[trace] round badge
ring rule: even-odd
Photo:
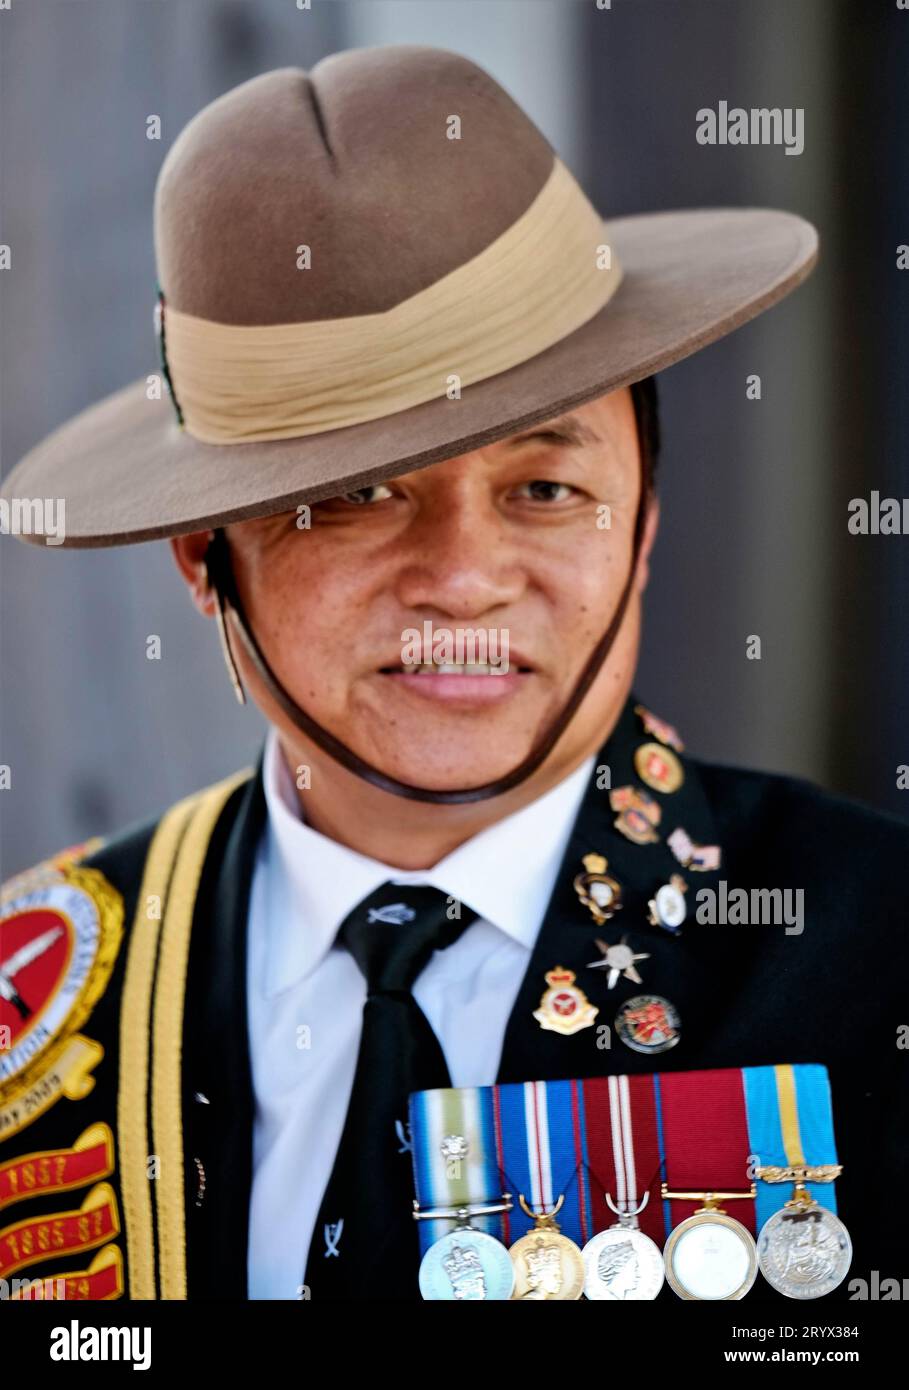
[[[635,751],[633,760],[635,769],[641,780],[652,789],[665,794],[674,792],[680,788],[684,780],[684,773],[680,760],[670,748],[654,742],[648,742],[638,747]]]
[[[687,913],[684,882],[678,875],[673,875],[669,883],[662,885],[657,891],[650,905],[651,911],[651,922],[676,933],[684,923]]]
[[[806,1300],[826,1295],[840,1284],[848,1272],[852,1258],[852,1243],[846,1227],[832,1212],[816,1203],[786,1207],[775,1213],[763,1226],[758,1239],[758,1254],[761,1272],[769,1284],[787,1297]]]
[[[568,1301],[580,1299],[584,1289],[584,1264],[581,1250],[571,1239],[556,1231],[534,1230],[516,1241],[509,1251],[515,1270],[514,1300],[537,1301],[551,1300]]]
[[[695,1213],[673,1230],[667,1242],[664,1253],[666,1277],[671,1287],[683,1300],[724,1301],[742,1299],[755,1282],[758,1266],[756,1246],[753,1237],[740,1222],[720,1211]]]
[[[499,1240],[483,1232],[469,1228],[461,1228],[448,1233],[430,1247],[423,1256],[419,1272],[419,1288],[424,1301],[503,1301],[511,1298],[515,1282],[515,1269],[509,1252]]]
[[[89,1092],[95,1082],[87,1074],[103,1054],[100,1045],[77,1034],[102,994],[111,973],[122,934],[123,901],[99,871],[61,864],[40,874],[20,876],[3,897],[0,955],[0,1026],[9,1029],[9,1044],[0,1051],[0,1104],[14,1102],[0,1111],[7,1134],[35,1118],[62,1093],[74,1099]],[[27,1096],[28,1104],[17,1107],[14,1101]]]
[[[648,1301],[656,1298],[664,1282],[664,1262],[659,1247],[639,1229],[615,1226],[597,1234],[586,1244],[582,1252],[585,1273],[584,1290],[587,1299],[599,1301]]]
[[[624,1003],[616,1015],[615,1028],[622,1042],[634,1051],[655,1054],[667,1051],[679,1042],[681,1024],[679,1015],[670,1001],[662,997],[648,994],[635,996]]]

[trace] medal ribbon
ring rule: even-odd
[[[592,1213],[593,1222],[587,1238],[617,1223],[618,1219],[606,1204],[605,1193],[609,1192],[621,1211],[626,1203],[637,1207],[648,1189],[651,1198],[638,1218],[638,1228],[661,1246],[666,1237],[660,1199],[661,1152],[654,1078],[647,1076],[614,1076],[590,1079],[581,1083],[585,1099]]]
[[[758,1167],[774,1166],[835,1165],[837,1161],[833,1126],[830,1088],[826,1068],[817,1064],[800,1064],[743,1068],[750,1147]],[[757,1217],[759,1228],[792,1196],[792,1183],[770,1183],[757,1178]],[[835,1214],[836,1204],[833,1182],[805,1184],[813,1198]]]
[[[563,1234],[581,1245],[618,1221],[604,1200],[608,1191],[619,1208],[639,1204],[648,1189],[651,1198],[637,1220],[641,1231],[662,1246],[672,1229],[696,1210],[697,1200],[660,1199],[660,1177],[673,1189],[746,1191],[756,1181],[757,1200],[731,1201],[725,1209],[753,1233],[790,1198],[793,1184],[753,1180],[754,1166],[824,1165],[836,1163],[829,1084],[824,1066],[805,1064],[506,1084],[499,1086],[422,1092],[411,1096],[410,1112],[416,1192],[421,1207],[490,1203],[509,1190],[515,1203],[512,1213],[471,1218],[471,1224],[510,1245],[534,1226],[518,1205],[519,1193],[537,1213],[550,1212],[561,1195],[565,1201],[556,1218]],[[421,1251],[455,1227],[451,1219],[419,1221]],[[452,1134],[464,1136],[469,1148],[461,1163],[444,1158],[441,1141]],[[832,1183],[807,1185],[819,1204],[836,1211]]]
[[[517,1205],[520,1193],[538,1215],[551,1211],[561,1195],[565,1199],[556,1219],[563,1234],[582,1246],[595,1234],[618,1220],[605,1203],[607,1190],[620,1207],[624,1201],[638,1205],[645,1189],[638,1190],[638,1181],[649,1184],[651,1200],[639,1218],[640,1229],[659,1242],[666,1238],[659,1200],[660,1153],[657,1112],[652,1077],[620,1077],[516,1083],[484,1088],[420,1092],[411,1097],[410,1110],[416,1192],[421,1208],[496,1201],[505,1190],[511,1192],[515,1208],[510,1213],[472,1218],[471,1224],[509,1245],[533,1229],[533,1222]],[[468,1142],[468,1156],[462,1164],[446,1164],[441,1147],[444,1136],[460,1133]],[[440,1219],[419,1222],[422,1251],[454,1227],[452,1220]]]
[[[584,1168],[585,1132],[582,1082],[560,1080],[510,1084],[496,1087],[499,1142],[504,1179],[513,1194],[516,1208],[505,1216],[500,1237],[509,1245],[533,1229],[534,1223],[516,1202],[520,1193],[538,1216],[552,1211],[561,1195],[565,1199],[556,1219],[563,1234],[583,1244],[591,1233],[589,1192]]]
[[[409,1109],[416,1198],[421,1208],[452,1207],[498,1201],[503,1192],[497,1143],[497,1130],[494,1114],[494,1087],[477,1088],[443,1088],[414,1093],[410,1096]],[[445,1234],[456,1228],[454,1217],[417,1221],[421,1254]],[[473,1228],[501,1237],[501,1218],[493,1215],[472,1217],[469,1222]],[[466,1140],[466,1152],[462,1158],[447,1153],[454,1135]]]
[[[703,1191],[748,1191],[751,1181],[749,1137],[743,1069],[719,1069],[665,1074],[658,1078],[666,1179],[669,1189]],[[755,1204],[751,1199],[723,1204],[728,1213],[755,1234]],[[699,1202],[674,1199],[668,1203],[670,1230],[693,1214]]]

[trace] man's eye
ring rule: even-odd
[[[520,485],[517,491],[519,495],[527,497],[534,501],[551,502],[558,502],[567,500],[574,494],[575,489],[567,484],[543,480],[536,480]]]
[[[355,505],[364,505],[385,500],[393,495],[391,490],[387,485],[377,484],[363,487],[347,494],[343,494],[339,500]]]

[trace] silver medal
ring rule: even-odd
[[[515,1268],[508,1250],[497,1238],[469,1227],[461,1227],[444,1235],[425,1252],[419,1269],[419,1288],[425,1301],[468,1301],[509,1300],[514,1289]]]
[[[832,1212],[813,1201],[797,1201],[786,1205],[765,1223],[758,1237],[758,1255],[761,1272],[771,1286],[787,1297],[806,1300],[824,1296],[837,1287],[847,1275],[852,1259],[852,1243],[846,1227]]]
[[[621,1213],[606,1193],[606,1202],[620,1219],[616,1224],[594,1236],[582,1250],[585,1272],[584,1294],[589,1301],[649,1301],[656,1298],[664,1282],[663,1256],[658,1246],[638,1228],[637,1215],[647,1205],[648,1192],[642,1202],[633,1212]]]

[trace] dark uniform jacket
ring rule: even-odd
[[[536,945],[507,1027],[497,1080],[501,1082],[809,1062],[828,1067],[839,1161],[838,1211],[852,1235],[854,1256],[849,1278],[829,1299],[848,1299],[851,1279],[903,1278],[906,1237],[902,1192],[906,1146],[907,1055],[899,1033],[909,1022],[904,874],[909,863],[909,829],[901,821],[828,795],[803,781],[684,760],[685,783],[672,794],[653,793],[662,808],[659,843],[634,844],[616,830],[603,767],[613,787],[638,785],[632,754],[648,738],[629,699],[584,798]],[[105,987],[78,1031],[104,1048],[83,1098],[62,1095],[26,1119],[21,1078],[0,1079],[0,1174],[20,1157],[67,1149],[96,1121],[110,1128],[117,1234],[102,1246],[120,1249],[125,1297],[245,1299],[254,1112],[246,1012],[246,923],[255,852],[266,817],[260,767],[236,781],[202,838],[197,893],[173,909],[186,923],[169,941],[138,911],[146,894],[147,857],[158,820],[115,837],[82,860],[122,895],[124,931]],[[553,966],[570,967],[605,1021],[641,987],[622,979],[610,992],[602,971],[589,972],[597,929],[572,887],[582,856],[603,854],[623,891],[621,927],[650,958],[642,967],[644,989],[671,999],[682,1021],[679,1045],[657,1057],[636,1053],[615,1040],[607,1051],[595,1046],[587,1029],[569,1037],[541,1029],[534,1016]],[[60,1238],[51,1218],[84,1202],[85,1187],[23,1195],[21,1168],[17,1196],[0,1209],[0,1248],[19,1250],[19,1277],[49,1277],[87,1269],[103,1236],[86,1251],[55,1258]],[[804,890],[804,931],[795,935],[783,925],[711,925],[695,921],[695,892],[721,882],[735,887]],[[689,915],[679,936],[647,923],[647,905],[657,888],[679,871],[687,878]],[[682,871],[665,838],[679,825],[699,844],[722,847],[719,871]],[[2,1244],[8,1230],[32,1223],[29,1249]],[[759,1279],[748,1300],[782,1298]]]

